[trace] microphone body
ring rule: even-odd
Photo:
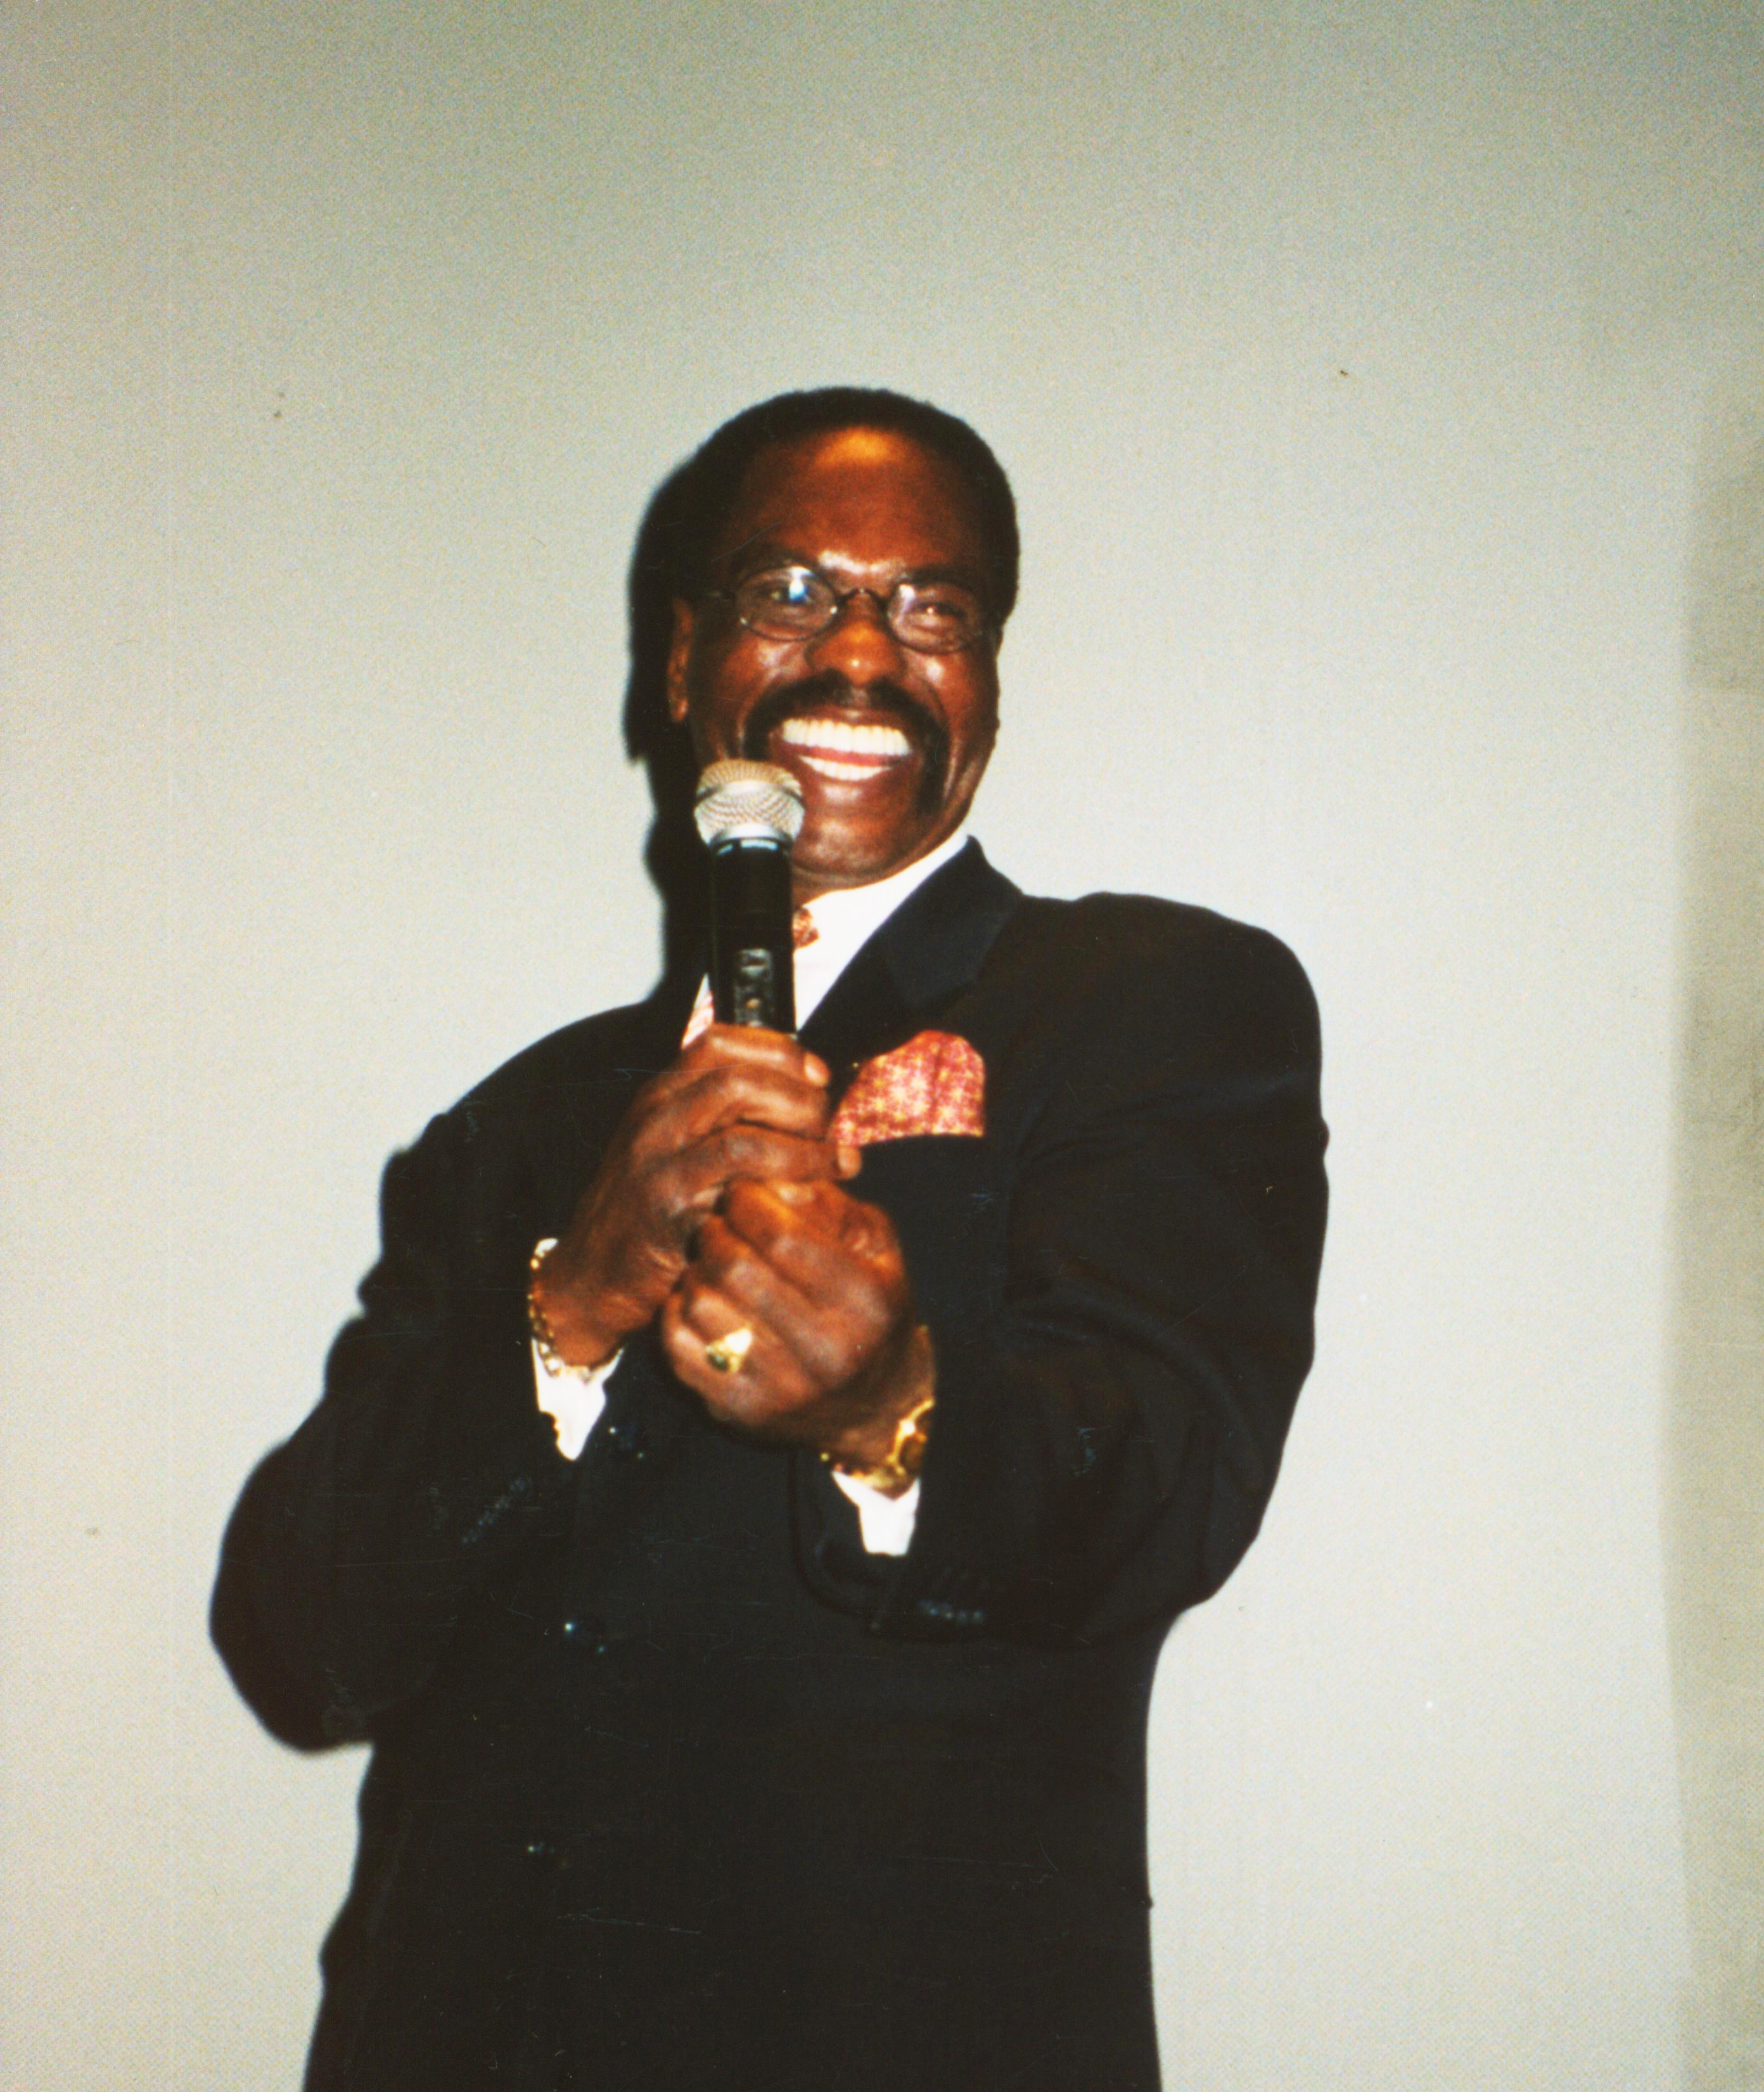
[[[711,850],[711,979],[715,1021],[791,1032],[795,1030],[790,857],[788,846],[769,841],[747,840],[726,842]]]
[[[793,906],[790,848],[804,817],[799,789],[791,774],[773,765],[728,760],[709,766],[699,778],[694,819],[711,854],[711,986],[716,1022],[794,1032]]]

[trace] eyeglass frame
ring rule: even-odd
[[[799,560],[789,560],[755,568],[731,588],[707,588],[702,592],[705,599],[727,602],[741,628],[776,644],[805,643],[819,638],[837,623],[852,598],[866,595],[874,603],[888,630],[900,644],[911,651],[939,657],[970,651],[984,642],[997,643],[997,625],[978,593],[962,582],[946,583],[973,597],[982,619],[976,636],[949,646],[928,646],[917,642],[899,629],[893,612],[903,590],[934,587],[940,584],[902,575],[884,597],[880,591],[869,587],[838,588],[822,570]],[[824,621],[811,630],[794,633],[767,633],[750,622],[736,605],[739,591],[771,575],[804,575],[825,589],[832,599]]]

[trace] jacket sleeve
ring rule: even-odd
[[[307,1422],[254,1473],[228,1526],[210,1618],[214,1640],[243,1694],[276,1735],[305,1748],[367,1737],[381,1715],[429,1681],[464,1607],[556,1526],[569,1470],[534,1398],[524,1316],[524,1200],[482,1164],[487,1128],[470,1101],[432,1122],[417,1144],[388,1163],[383,1185],[383,1255],[361,1287],[361,1312],[340,1332],[328,1360],[323,1397]]]
[[[1286,948],[1265,933],[1209,918],[1215,932],[1157,964],[1144,948],[1094,992],[1048,1052],[1043,1102],[1020,1145],[1005,1225],[1005,1280],[988,1313],[934,1324],[939,1394],[911,1547],[876,1601],[875,1624],[884,1632],[1092,1641],[1137,1630],[1206,1597],[1224,1581],[1256,1533],[1312,1347],[1312,1314],[1325,1208],[1316,1007],[1303,973]]]

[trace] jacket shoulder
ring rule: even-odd
[[[1220,1033],[1273,1026],[1299,1058],[1316,1057],[1317,1021],[1314,996],[1303,967],[1287,946],[1271,931],[1200,906],[1145,895],[1096,893],[1071,901],[1027,896],[998,939],[987,970],[992,983],[1040,994],[1067,1007],[1087,1006],[1105,1013],[1111,1027],[1175,1022]]]
[[[1283,955],[1296,966],[1290,951],[1272,932],[1200,906],[1147,894],[1096,892],[1072,900],[1025,895],[1011,927],[1018,936],[1152,958],[1202,955],[1239,946]]]
[[[477,1083],[460,1100],[455,1109],[512,1106],[538,1094],[605,1077],[643,1078],[665,1065],[677,1051],[685,1013],[668,1027],[672,997],[665,983],[647,999],[576,1020],[526,1046]]]

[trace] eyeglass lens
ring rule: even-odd
[[[851,594],[876,595],[870,590],[837,591],[825,577],[810,568],[794,566],[765,571],[748,577],[733,591],[733,605],[741,624],[762,637],[798,640],[816,635],[832,624]],[[986,630],[985,612],[975,594],[958,584],[941,581],[920,583],[902,581],[895,586],[883,609],[888,626],[902,644],[918,651],[953,652],[977,643]]]

